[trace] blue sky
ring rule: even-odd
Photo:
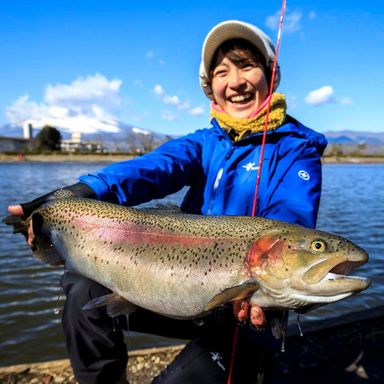
[[[209,102],[200,89],[198,75],[202,43],[209,30],[217,23],[229,19],[237,19],[250,22],[260,27],[275,41],[277,34],[276,15],[280,13],[281,1],[173,1],[65,0],[13,1],[0,0],[0,126],[9,123],[20,124],[25,120],[56,122],[68,130],[90,132],[99,130],[114,131],[116,119],[141,128],[172,134],[184,134],[209,125]],[[282,73],[282,79],[279,90],[287,95],[289,113],[306,125],[321,132],[336,130],[384,131],[381,94],[384,89],[383,71],[384,53],[384,7],[380,0],[339,2],[334,0],[313,1],[288,1],[279,57]]]

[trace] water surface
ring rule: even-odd
[[[67,357],[60,322],[60,317],[53,314],[59,292],[59,280],[62,273],[62,269],[52,269],[32,257],[21,236],[12,235],[9,227],[0,224],[0,365],[27,363],[33,361],[42,361]],[[384,165],[325,165],[324,170],[323,195],[318,220],[318,228],[345,236],[367,250],[370,255],[370,262],[361,268],[358,275],[370,277],[373,283],[369,290],[352,298],[324,307],[304,316],[303,320],[309,321],[326,317],[332,317],[366,308],[371,308],[381,304],[384,291],[384,269],[382,259],[384,255]],[[77,176],[98,169],[105,164],[99,163],[0,163],[0,211],[3,218],[6,214],[6,206],[29,200],[53,189],[75,183]],[[131,334],[129,338],[129,348],[138,348],[163,344],[169,341],[146,335]],[[183,197],[181,193],[171,197],[173,203],[179,203]]]

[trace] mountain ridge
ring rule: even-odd
[[[82,140],[87,141],[99,141],[104,143],[107,147],[112,147],[118,143],[120,147],[126,147],[123,141],[134,141],[142,140],[146,137],[156,142],[163,142],[177,136],[169,135],[151,130],[141,128],[121,122],[118,123],[119,132],[113,133],[107,132],[85,133],[81,134]],[[328,131],[323,133],[327,138],[330,145],[363,146],[361,145],[376,146],[384,146],[384,132],[343,130],[337,131]],[[0,127],[0,136],[19,138],[23,138],[23,127],[6,124]],[[62,134],[63,139],[71,139],[71,133],[59,127],[58,128]],[[40,129],[33,128],[33,138],[37,135]]]

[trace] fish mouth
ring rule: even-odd
[[[325,275],[324,280],[331,282],[332,281],[336,281],[340,283],[345,283],[355,287],[356,291],[361,291],[367,288],[371,285],[371,281],[367,278],[356,276],[348,276],[349,273],[354,269],[360,266],[366,262],[361,260],[360,262],[354,261],[347,261],[337,265],[333,268]]]
[[[347,276],[353,269],[357,268],[365,263],[366,262],[362,260],[360,261],[345,261],[338,264],[332,268],[329,272],[329,274],[330,274],[342,277],[343,276]]]
[[[354,280],[357,279],[365,279],[357,277],[347,276],[351,271],[361,266],[367,261],[368,257],[361,257],[360,260],[345,260],[345,257],[340,256],[327,260],[323,261],[313,266],[303,274],[303,280],[308,284],[313,285],[318,283],[323,280],[350,279]]]
[[[371,282],[368,278],[356,276],[347,276],[351,271],[365,263],[366,259],[359,261],[344,261],[337,264],[327,271],[323,271],[322,277],[312,281],[312,289],[307,290],[306,295],[298,295],[298,298],[303,302],[307,301],[308,304],[294,309],[298,313],[305,313],[327,304],[347,298],[360,292],[368,288],[371,284]]]

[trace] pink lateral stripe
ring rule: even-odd
[[[91,232],[93,237],[103,241],[130,244],[140,244],[144,243],[154,245],[167,244],[171,244],[188,247],[189,246],[211,246],[218,242],[217,238],[202,236],[196,236],[192,234],[184,234],[168,232],[157,230],[155,231],[153,227],[131,223],[117,223],[112,220],[108,220],[108,222],[104,219],[97,223],[93,223],[94,219],[89,221],[85,220],[76,220],[76,225],[87,232]]]

